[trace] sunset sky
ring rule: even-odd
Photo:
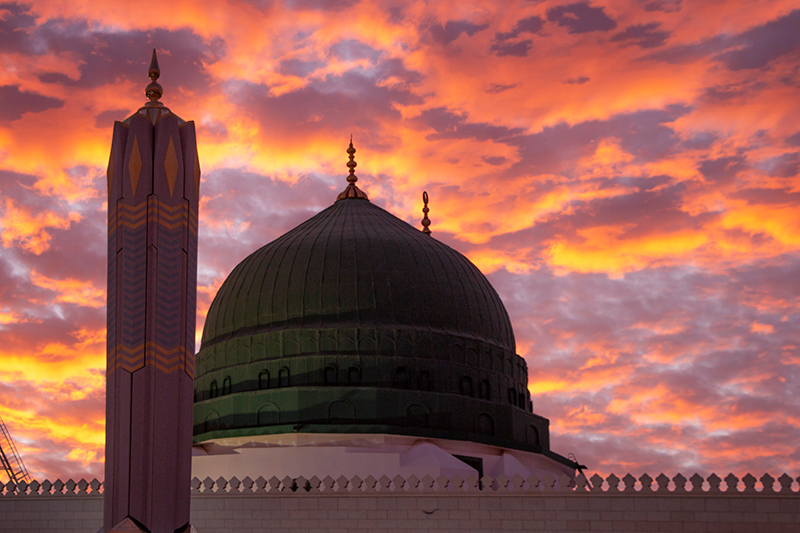
[[[568,1],[239,0],[147,2],[58,0],[0,4],[0,412],[34,478],[103,477],[104,442],[106,242],[106,169],[114,120],[123,120],[143,105],[150,54],[158,48],[164,103],[182,118],[196,122],[203,179],[201,187],[198,341],[210,301],[229,271],[245,256],[331,204],[346,184],[347,143],[353,134],[360,185],[375,203],[420,228],[422,190],[429,191],[433,235],[466,255],[487,275],[504,300],[515,328],[518,353],[527,359],[535,412],[551,420],[552,448],[602,473],[800,474],[800,6],[797,0],[614,0]]]

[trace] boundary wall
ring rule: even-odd
[[[427,476],[421,480],[396,478],[306,479],[209,479],[192,481],[191,521],[199,533],[313,532],[348,533],[375,532],[540,532],[563,531],[714,532],[779,533],[800,531],[800,478],[745,475],[741,480],[735,477],[667,476],[618,477],[612,474],[605,479],[597,475],[588,480],[581,476],[570,486],[567,479],[506,478],[434,479]],[[96,532],[102,525],[103,499],[100,481],[66,481],[0,485],[0,532]]]

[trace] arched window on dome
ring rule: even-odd
[[[290,372],[288,367],[282,367],[279,371],[279,380],[278,387],[290,387]]]
[[[215,431],[219,429],[219,416],[216,411],[212,411],[206,415],[204,422],[204,432]]]
[[[323,380],[325,385],[335,385],[337,382],[337,368],[332,365],[327,365],[323,371]]]
[[[226,376],[223,380],[222,391],[222,396],[227,395],[231,393],[231,378],[230,376]]]
[[[540,437],[538,429],[533,425],[528,425],[526,433],[526,442],[533,446],[540,446]]]
[[[474,367],[479,366],[480,362],[480,357],[478,349],[474,346],[470,346],[466,353],[466,365]]]
[[[525,409],[527,406],[526,398],[526,394],[524,392],[520,392],[519,395],[519,401],[518,406],[521,408]]]
[[[279,424],[280,420],[280,410],[276,403],[269,402],[260,407],[257,413],[257,422],[259,426],[266,426]]]
[[[431,382],[430,373],[424,370],[419,373],[419,386],[420,390],[429,391],[431,390]]]
[[[479,398],[486,400],[491,400],[491,394],[490,385],[488,379],[484,379],[480,381],[479,390]]]
[[[413,427],[430,427],[430,420],[431,410],[426,404],[412,404],[407,409],[407,424]]]
[[[329,404],[328,413],[328,418],[332,421],[344,421],[351,422],[355,419],[354,407],[351,402],[344,400],[338,400]]]
[[[408,388],[409,382],[409,377],[407,369],[404,367],[398,367],[396,371],[395,380],[395,385],[399,388]]]
[[[508,388],[508,403],[514,406],[517,406],[517,394],[515,389],[513,388]]]
[[[361,380],[361,375],[360,368],[356,366],[351,366],[348,370],[348,384],[353,385],[359,384]]]
[[[210,397],[213,398],[217,397],[218,393],[218,389],[216,380],[212,380],[210,384]]]
[[[270,386],[270,375],[269,371],[265,369],[260,372],[258,376],[258,389],[268,389]]]
[[[489,415],[485,413],[478,414],[477,423],[477,433],[481,435],[494,436],[494,423],[493,418]]]
[[[467,376],[463,376],[460,382],[460,394],[471,397],[473,396],[473,385],[471,377]]]

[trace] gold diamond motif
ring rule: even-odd
[[[134,141],[128,166],[134,196],[135,196],[142,167],[142,160],[138,144],[138,138],[134,137]]]

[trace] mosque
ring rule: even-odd
[[[350,141],[347,186],[330,207],[245,258],[224,281],[208,311],[199,353],[194,354],[197,250],[200,171],[194,122],[181,119],[161,103],[160,71],[154,50],[145,93],[149,101],[133,115],[115,123],[109,165],[106,450],[101,532],[195,533],[194,520],[201,531],[312,530],[385,531],[411,527],[441,532],[465,529],[529,531],[661,530],[682,531],[746,525],[750,530],[795,531],[798,520],[792,478],[763,476],[757,493],[755,476],[745,475],[743,492],[735,476],[708,478],[675,476],[673,491],[666,476],[633,478],[609,475],[607,492],[599,475],[592,476],[592,490],[560,491],[573,479],[578,487],[587,481],[574,472],[584,467],[550,450],[549,421],[533,412],[525,360],[517,354],[512,327],[503,303],[484,275],[465,257],[432,236],[425,193],[421,231],[375,205],[357,185],[355,149]],[[0,511],[12,531],[86,531],[100,520],[99,481],[0,484]],[[488,484],[469,482],[469,492],[446,489],[440,478],[466,478],[489,476]],[[261,480],[239,494],[239,481],[278,478],[267,494]],[[543,492],[550,484],[530,485],[533,476],[554,480],[556,492]],[[528,491],[515,481],[503,486],[503,475],[512,479],[527,478]],[[309,480],[305,492],[293,484],[301,477]],[[432,490],[445,490],[449,498],[432,498]],[[446,499],[447,515],[436,506]]]
[[[196,362],[192,473],[199,478],[274,476],[306,477],[369,476],[477,476],[566,474],[574,477],[576,463],[550,450],[548,419],[533,413],[525,359],[516,354],[513,330],[504,305],[489,281],[465,256],[431,236],[426,194],[421,231],[372,203],[356,184],[354,148],[350,139],[347,185],[331,206],[245,258],[226,278],[209,309]]]
[[[181,119],[161,103],[160,70],[154,50],[145,94],[150,101],[128,118],[115,124],[107,176],[109,189],[105,507],[103,531],[190,532],[190,478],[310,478],[453,477],[575,475],[576,463],[550,450],[548,420],[533,412],[525,360],[516,353],[512,325],[499,297],[484,275],[464,256],[431,236],[426,193],[421,231],[372,203],[357,185],[355,149],[350,141],[347,186],[328,208],[244,259],[224,281],[208,311],[199,353],[194,353],[200,170],[194,122]]]

